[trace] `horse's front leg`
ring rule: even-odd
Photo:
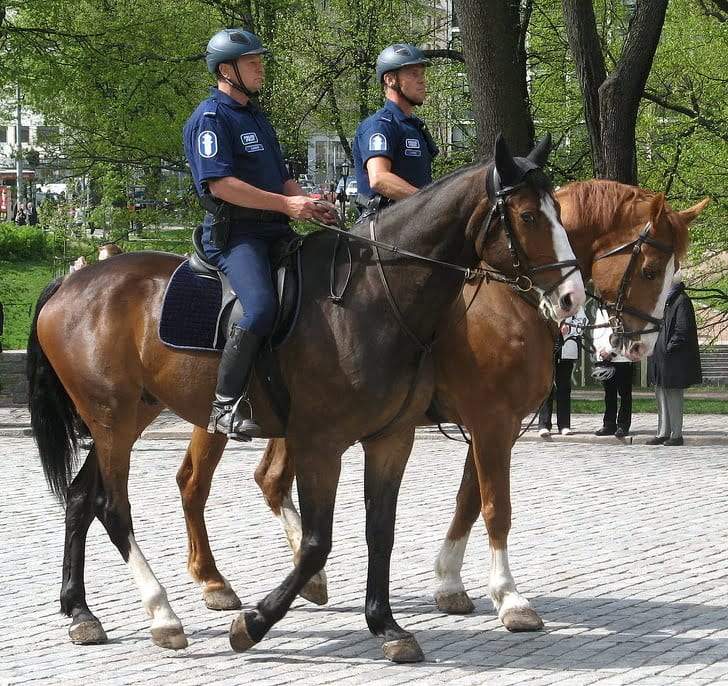
[[[502,421],[489,427],[481,426],[473,433],[474,460],[481,494],[481,505],[489,540],[491,562],[489,592],[500,619],[508,631],[534,631],[543,628],[543,622],[527,600],[517,589],[508,561],[508,536],[511,525],[510,468],[513,440],[521,426],[519,421],[508,432],[509,420],[503,416]]]
[[[292,552],[294,565],[299,560],[302,534],[301,519],[293,501],[291,493],[295,472],[295,461],[290,447],[284,439],[271,439],[255,472],[255,479],[269,507],[281,524]],[[323,568],[309,580],[299,594],[303,598],[318,605],[323,605],[328,602],[327,577]]]
[[[235,651],[244,651],[261,641],[273,625],[285,616],[293,601],[313,575],[323,568],[331,549],[334,506],[340,471],[341,456],[348,445],[329,445],[323,440],[306,436],[303,440],[295,441],[290,437],[285,440],[292,448],[295,455],[297,484],[302,520],[302,536],[299,556],[293,570],[276,589],[267,595],[254,609],[240,614],[233,622],[230,629],[230,644]]]
[[[241,608],[241,602],[226,579],[218,571],[210,546],[204,518],[204,511],[214,473],[222,455],[227,442],[227,437],[220,433],[210,434],[203,428],[195,427],[182,464],[177,474],[177,481],[182,501],[188,537],[188,569],[192,577],[201,585],[203,598],[208,608],[215,610],[232,610]]]
[[[395,662],[416,662],[424,660],[424,656],[414,636],[400,627],[393,618],[389,596],[391,556],[394,538],[397,499],[404,470],[411,451],[414,438],[414,427],[407,428],[375,440],[363,441],[365,453],[365,483],[366,535],[368,550],[368,572],[365,610],[367,624],[372,634],[384,638],[383,649],[385,657]]]
[[[472,612],[473,606],[462,583],[460,574],[468,538],[479,509],[482,513],[488,534],[491,557],[489,592],[500,619],[509,631],[534,631],[543,627],[543,622],[527,600],[518,590],[509,565],[508,556],[508,538],[511,522],[510,477],[510,463],[512,444],[509,431],[503,431],[508,424],[505,419],[499,423],[480,422],[477,430],[472,435],[473,443],[469,451],[457,500],[456,512],[435,563],[435,568],[440,584],[435,594],[437,605],[441,610],[451,613]]]

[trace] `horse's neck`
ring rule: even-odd
[[[426,190],[399,203],[386,211],[377,219],[376,228],[377,238],[427,257],[452,262],[462,261],[465,255],[474,255],[474,247],[468,250],[472,237],[465,235],[468,223],[482,195],[474,192],[472,177],[478,170],[470,170],[445,181],[439,189]],[[361,230],[365,235],[369,235],[369,221]]]

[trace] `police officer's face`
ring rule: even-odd
[[[422,65],[410,65],[399,70],[396,73],[402,92],[412,101],[420,105],[424,102],[427,92],[425,73],[425,67]]]
[[[265,69],[264,62],[261,55],[244,55],[237,59],[237,66],[241,77],[246,87],[253,92],[257,92],[262,86],[264,81]],[[234,70],[230,67],[228,77],[235,81]]]

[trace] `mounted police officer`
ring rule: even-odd
[[[207,211],[203,224],[202,242],[207,258],[226,274],[243,307],[244,315],[233,327],[220,361],[217,383],[208,430],[218,431],[238,440],[247,440],[262,433],[254,420],[247,396],[247,388],[257,353],[262,343],[272,332],[277,306],[270,270],[269,249],[279,240],[293,235],[288,218],[331,220],[327,211],[304,194],[298,183],[289,176],[275,131],[264,114],[252,100],[264,82],[263,56],[268,52],[257,36],[243,29],[225,29],[215,34],[206,46],[207,69],[217,77],[217,85],[186,122],[183,134],[186,155],[201,204]]]
[[[376,77],[383,87],[386,100],[384,107],[360,123],[355,136],[353,152],[358,191],[357,205],[372,211],[413,194],[432,180],[432,160],[439,152],[423,121],[413,114],[414,108],[423,104],[426,94],[425,68],[430,64],[420,49],[410,44],[394,44],[384,49],[376,60]]]

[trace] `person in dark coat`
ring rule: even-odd
[[[661,445],[676,446],[683,445],[683,403],[684,389],[701,382],[702,378],[696,320],[693,305],[685,291],[685,287],[679,272],[677,272],[667,299],[663,321],[648,368],[650,379],[655,386],[658,409],[658,435],[646,442],[651,445]]]

